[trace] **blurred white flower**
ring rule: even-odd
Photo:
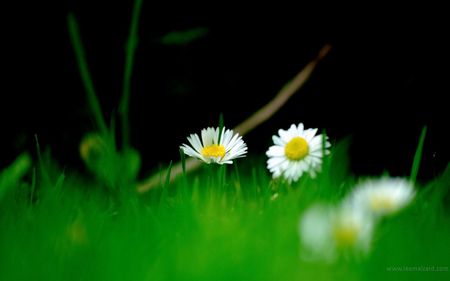
[[[307,210],[300,219],[299,230],[301,245],[301,257],[307,260],[319,260],[331,262],[338,256],[339,252],[349,250],[355,253],[367,253],[370,249],[373,230],[373,217],[368,215],[364,210],[358,209],[348,205],[342,205],[338,207],[329,207],[322,205],[314,205]]]
[[[337,248],[349,248],[366,253],[369,251],[371,242],[374,225],[373,217],[371,216],[363,209],[358,208],[354,206],[343,204],[336,211],[333,217],[333,239]]]
[[[223,128],[219,138],[220,128],[215,129],[210,127],[201,131],[201,142],[198,134],[192,134],[187,138],[191,146],[184,144],[180,147],[186,155],[197,158],[207,163],[228,164],[233,164],[232,160],[240,157],[244,157],[247,151],[247,147],[242,138],[238,133],[234,134],[235,133],[231,130]]]
[[[273,138],[274,145],[269,148],[266,154],[269,158],[267,162],[267,167],[273,175],[273,177],[283,176],[288,182],[296,181],[301,177],[303,173],[309,173],[311,177],[315,177],[317,172],[321,169],[323,153],[323,135],[316,135],[318,129],[304,129],[302,122],[297,126],[293,125],[287,130],[278,130],[279,136],[274,135]],[[325,140],[325,149],[331,146],[329,142]],[[327,149],[325,152],[330,153]]]
[[[401,209],[411,202],[415,195],[414,187],[410,181],[400,178],[391,178],[386,177],[379,179],[370,179],[358,184],[348,198],[348,204],[351,204],[360,208],[364,208],[371,213],[377,216],[393,214]]]

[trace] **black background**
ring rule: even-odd
[[[300,2],[289,5],[229,5],[206,6],[169,3],[163,6],[144,0],[139,32],[140,40],[136,55],[131,98],[132,144],[143,154],[143,176],[162,163],[178,159],[178,147],[189,133],[199,132],[204,127],[217,125],[219,113],[223,112],[226,126],[233,127],[270,100],[278,90],[310,61],[324,44],[330,44],[333,50],[319,66],[305,86],[270,120],[246,136],[250,154],[257,155],[265,152],[277,130],[302,121],[306,127],[324,128],[334,141],[351,136],[351,160],[353,172],[360,175],[377,175],[387,170],[391,175],[408,175],[422,126],[428,125],[428,130],[421,179],[429,179],[442,172],[448,162],[448,104],[445,100],[449,93],[447,47],[444,42],[448,34],[438,8],[399,9],[394,11],[389,7],[363,9],[340,7],[344,12],[319,2],[317,7],[308,7]],[[2,85],[0,123],[2,128],[1,167],[5,166],[24,150],[35,153],[34,134],[38,135],[42,147],[50,148],[57,161],[64,167],[83,169],[78,153],[78,144],[83,135],[95,129],[68,36],[66,17],[69,11],[73,12],[79,23],[89,63],[102,108],[108,120],[115,116],[121,93],[124,50],[132,7],[132,1],[89,1],[85,0],[50,3],[23,2],[6,4],[2,10],[7,16],[2,18]],[[160,39],[169,32],[187,30],[200,27],[206,28],[209,33],[188,45],[170,46],[162,44]]]

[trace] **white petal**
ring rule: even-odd
[[[308,129],[306,130],[305,130],[303,135],[307,142],[310,142],[317,132],[318,129]]]
[[[210,132],[208,127],[207,129],[202,129],[201,134],[201,138],[203,147],[204,147],[208,146],[212,144],[212,140]]]
[[[311,147],[315,147],[319,146],[320,147],[322,146],[322,142],[323,140],[322,135],[318,135],[314,137],[309,141],[309,146]]]
[[[190,147],[185,144],[180,148],[182,148],[184,153],[189,156],[194,157],[200,158],[201,160],[202,156],[202,155],[197,152]]]
[[[225,133],[227,130],[224,126],[222,129],[222,131],[220,135],[220,139],[218,140],[218,144],[222,144],[222,140],[224,139]],[[220,131],[220,128],[219,129]]]
[[[224,134],[220,143],[222,145],[225,147],[228,147],[230,141],[233,135],[233,131],[229,130],[226,130]]]
[[[309,152],[309,155],[317,158],[322,158],[322,150],[317,150]]]
[[[238,151],[243,150],[247,151],[247,147],[246,145],[243,141],[241,137],[239,137],[235,143],[234,142],[233,146],[228,146],[230,147],[226,148],[226,152],[228,150],[227,154],[231,154],[229,155],[236,154]]]
[[[213,129],[215,128],[211,128],[211,133],[210,133],[213,140],[214,145],[215,144],[219,144],[219,131],[220,129],[219,128]]]
[[[276,166],[280,166],[283,162],[284,161],[288,161],[283,157],[274,157],[267,160],[267,167],[270,169]]]
[[[304,127],[303,123],[299,123],[298,127],[297,128],[297,132],[298,136],[302,136],[303,135]]]
[[[291,140],[291,136],[290,138],[288,131],[286,131],[281,129],[278,131],[279,135],[284,142],[287,143]]]
[[[284,156],[284,147],[276,145],[269,147],[268,151],[266,153],[267,156],[270,157],[277,157]]]
[[[226,146],[226,150],[228,150],[228,151],[235,146],[239,139],[239,135],[237,134],[235,134],[229,142],[227,148]]]
[[[294,124],[292,124],[288,131],[289,138],[291,139],[295,137],[298,137],[298,133],[297,128]]]
[[[188,136],[188,140],[196,151],[200,153],[203,147],[202,146],[198,135],[196,134],[192,134],[191,133],[190,138]]]
[[[285,142],[279,137],[274,135],[272,138],[275,145],[284,146],[285,146],[286,142]]]

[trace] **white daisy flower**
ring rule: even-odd
[[[282,176],[288,180],[288,182],[296,181],[301,177],[303,173],[309,173],[314,178],[317,172],[321,169],[323,153],[323,135],[316,135],[318,129],[304,129],[304,125],[301,123],[297,126],[293,125],[287,130],[278,130],[279,136],[273,136],[274,145],[269,148],[266,154],[269,158],[267,162],[267,167],[273,175],[273,177],[277,177]],[[331,145],[327,140],[324,145],[328,149]],[[325,153],[330,153],[327,149]]]
[[[373,214],[378,216],[381,215],[388,215],[397,212],[411,202],[415,195],[414,187],[410,181],[400,178],[391,178],[386,177],[379,179],[370,179],[357,185],[354,190],[350,195],[348,199],[350,204],[357,205],[364,208]]]
[[[309,260],[318,260],[333,261],[341,250],[351,250],[357,253],[367,253],[370,248],[372,238],[373,226],[373,217],[363,210],[348,205],[344,205],[337,207],[329,207],[321,205],[314,205],[304,213],[300,220],[299,229],[300,238],[302,247],[301,252],[302,258]]]
[[[370,248],[370,244],[372,239],[372,235],[374,224],[373,217],[368,214],[364,209],[351,205],[343,204],[338,209],[333,218],[333,226],[332,230],[333,240],[337,248],[341,249],[350,248],[366,253]]]
[[[219,133],[220,129],[209,127],[201,131],[201,142],[198,134],[192,134],[187,138],[191,146],[184,144],[180,147],[186,155],[197,158],[209,164],[211,163],[224,164],[232,164],[234,159],[244,157],[247,152],[247,147],[242,138],[238,133],[234,134],[232,130],[223,128],[219,140]]]

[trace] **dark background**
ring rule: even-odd
[[[421,179],[429,179],[439,174],[448,163],[448,104],[445,100],[449,93],[447,47],[444,42],[448,34],[438,8],[432,11],[422,8],[393,11],[389,7],[354,10],[341,7],[344,12],[319,2],[317,7],[308,7],[300,2],[287,6],[262,5],[245,7],[241,5],[217,6],[200,6],[169,3],[163,6],[144,0],[139,32],[140,40],[136,55],[131,98],[131,142],[143,155],[143,177],[162,163],[178,159],[178,147],[189,134],[218,123],[219,113],[223,112],[226,126],[233,127],[270,100],[280,88],[310,61],[324,44],[331,44],[333,50],[319,66],[305,86],[271,119],[245,137],[251,155],[264,153],[279,128],[287,128],[293,123],[303,122],[306,127],[324,128],[332,139],[338,141],[348,136],[352,138],[351,161],[353,172],[360,175],[378,175],[384,171],[394,175],[408,175],[422,126],[428,125]],[[116,115],[121,93],[124,50],[132,7],[132,1],[92,1],[84,0],[53,3],[22,2],[6,4],[2,11],[8,16],[2,19],[2,45],[7,48],[2,52],[1,137],[1,168],[25,150],[35,153],[34,133],[38,135],[42,147],[49,148],[61,166],[84,170],[78,155],[78,144],[84,134],[95,129],[68,36],[66,17],[71,10],[78,19],[95,86],[107,120]],[[206,35],[186,45],[166,45],[160,40],[170,32],[188,30],[200,27],[208,31]]]

